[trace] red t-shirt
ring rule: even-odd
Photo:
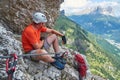
[[[40,40],[41,31],[42,32],[46,32],[47,28],[43,26],[39,29],[35,29],[32,24],[28,26],[27,26],[22,33],[22,45],[25,52],[30,52],[28,51],[34,50],[33,45],[33,44],[42,42]]]

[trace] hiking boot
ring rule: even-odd
[[[65,65],[66,64],[66,60],[65,59],[61,57],[55,57],[57,56],[53,57],[55,59]]]
[[[57,60],[56,61],[51,63],[51,65],[53,65],[55,67],[60,70],[64,69],[65,65],[60,62]]]
[[[66,51],[64,52],[62,52],[56,53],[54,57],[53,58],[57,60],[63,64],[66,64],[66,60],[64,59],[67,54],[68,56],[68,52]]]

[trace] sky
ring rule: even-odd
[[[120,0],[64,0],[64,1],[61,5],[61,9],[59,10],[65,10],[65,14],[66,16],[73,15],[78,15],[82,13],[80,12],[86,9],[86,8],[90,8],[95,6],[100,5],[103,7],[110,6],[115,6],[113,7],[117,9],[120,4]],[[117,13],[119,13],[118,11]]]

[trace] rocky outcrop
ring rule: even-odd
[[[48,21],[46,25],[49,27],[53,27],[54,25],[54,23],[56,19],[59,14],[59,12],[60,4],[65,0],[4,0],[0,1],[0,19],[4,20],[8,26],[9,27],[5,27],[15,33],[19,33],[20,34],[24,27],[28,25],[30,23],[31,23],[32,18],[31,20],[31,18],[33,13],[37,11],[39,11],[43,13],[47,16]]]
[[[73,55],[71,54],[72,50],[70,50],[62,46],[61,49],[61,50],[65,50],[65,51],[67,50],[69,55],[68,56],[66,59],[67,61],[67,63],[64,70],[59,70],[52,66],[48,63],[45,63],[41,61],[39,62],[34,62],[27,59],[23,59],[21,56],[21,58],[19,57],[18,61],[17,68],[14,74],[14,78],[18,80],[79,80],[79,75],[77,70],[76,72],[76,68],[75,70],[73,66],[74,58],[73,60]],[[0,56],[2,56],[6,54],[6,53],[11,54],[11,53],[15,53],[19,55],[22,54],[21,42],[15,39],[14,34],[12,32],[8,31],[3,27],[8,25],[2,24],[4,22],[0,23]],[[7,59],[1,59],[0,57],[0,80],[6,80],[7,76],[7,73],[5,71],[5,60]],[[90,80],[92,77],[92,80],[104,80],[104,79],[98,76],[94,75],[93,74],[93,78],[91,74],[89,75],[88,75],[86,80]],[[52,52],[54,50],[50,50],[51,53]]]

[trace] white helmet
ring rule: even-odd
[[[33,21],[36,23],[38,23],[45,22],[43,23],[47,22],[46,16],[42,13],[38,12],[37,12],[33,14]]]

